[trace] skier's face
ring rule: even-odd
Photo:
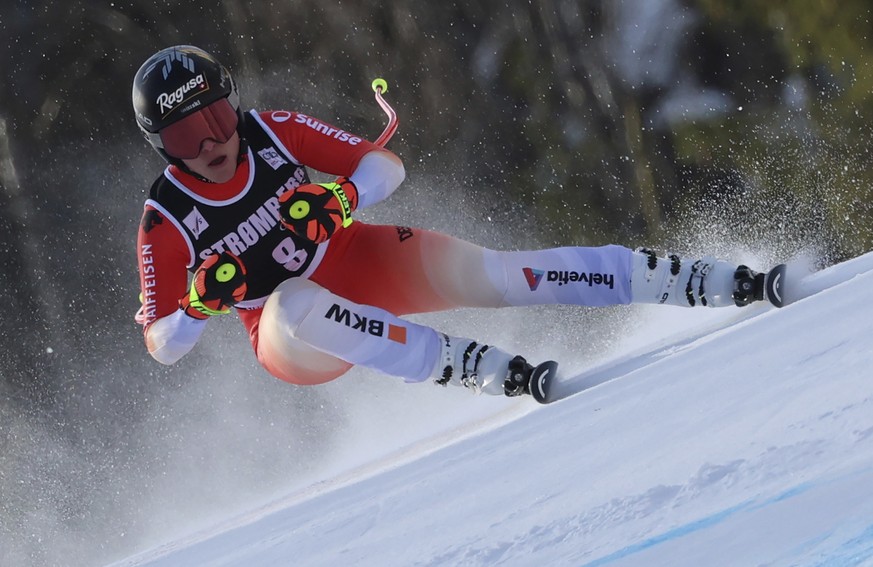
[[[181,160],[190,170],[215,183],[223,183],[229,181],[235,174],[237,167],[237,158],[239,154],[240,143],[239,134],[235,132],[225,143],[220,143],[210,138],[206,138],[201,142],[199,155],[195,158]]]
[[[189,169],[202,176],[217,183],[228,181],[235,172],[240,142],[237,131],[239,116],[226,97],[216,101],[163,128],[160,133],[164,151],[170,156],[182,160]]]

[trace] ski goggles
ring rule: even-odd
[[[179,159],[196,159],[200,153],[202,142],[207,139],[212,139],[219,143],[224,143],[228,141],[236,130],[238,125],[238,114],[227,99],[223,98],[212,103],[200,110],[160,130],[159,134],[164,150],[169,156]]]

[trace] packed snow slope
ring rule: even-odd
[[[494,565],[655,566],[818,566],[873,565],[873,256],[867,255],[807,277],[793,290],[798,300],[781,310],[757,305],[709,320],[707,327],[651,341],[662,319],[676,316],[673,308],[653,309],[649,341],[561,383],[562,399],[545,407],[528,400],[499,400],[501,409],[454,431],[419,440],[394,453],[207,529],[122,561],[117,565],[180,566]]]

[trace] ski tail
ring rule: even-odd
[[[787,304],[786,296],[787,270],[786,264],[779,264],[771,269],[766,275],[764,286],[764,295],[769,302],[776,307],[780,308]]]
[[[533,398],[538,402],[542,404],[548,404],[551,400],[551,392],[553,384],[557,377],[557,372],[558,364],[554,361],[547,361],[540,364],[534,368],[531,374],[529,385],[530,392]]]

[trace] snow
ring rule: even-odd
[[[460,422],[436,420],[430,429],[415,421],[415,407],[380,423],[378,406],[360,410],[361,434],[346,446],[330,476],[256,508],[185,536],[186,526],[177,526],[178,538],[118,562],[114,566],[421,565],[734,566],[818,566],[873,565],[873,390],[870,339],[873,334],[873,255],[866,255],[805,278],[792,292],[800,299],[780,310],[767,306],[705,311],[653,306],[644,312],[648,319],[613,356],[566,378],[558,388],[564,399],[543,407],[528,399],[466,398],[460,389],[431,392],[459,402]],[[396,436],[378,424],[397,426]]]

